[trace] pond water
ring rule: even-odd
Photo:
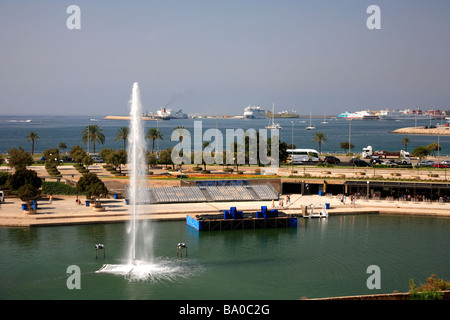
[[[15,228],[0,228],[0,299],[162,299],[166,300],[201,299],[252,299],[287,300],[365,294],[391,293],[395,290],[407,293],[409,279],[413,278],[418,283],[422,283],[433,273],[446,280],[450,279],[450,253],[448,249],[450,218],[439,218],[377,215],[332,216],[328,219],[300,219],[297,228],[281,229],[199,232],[181,222],[154,222],[153,262],[157,270],[152,276],[137,280],[121,275],[96,272],[105,264],[122,264],[126,256],[127,224],[103,224],[19,229]],[[366,269],[373,264],[380,268],[381,289],[368,289],[366,283],[369,276]],[[67,280],[72,273],[67,273],[67,267],[77,265],[81,270],[80,289],[68,289]],[[177,242],[186,242],[189,256],[177,257]],[[97,259],[94,247],[97,243],[105,244],[105,251],[99,251]]]

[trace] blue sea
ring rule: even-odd
[[[67,146],[67,152],[76,144],[86,148],[88,147],[82,141],[82,131],[89,124],[97,124],[102,128],[106,139],[104,144],[96,143],[96,153],[103,148],[111,148],[118,149],[123,147],[123,141],[115,141],[116,130],[121,127],[130,125],[128,120],[104,120],[102,116],[95,117],[79,116],[0,116],[0,153],[5,153],[11,148],[20,146],[31,152],[32,143],[26,140],[29,132],[36,132],[39,138],[35,146],[35,153],[39,153],[48,148],[55,148],[63,141]],[[344,119],[328,119],[328,124],[322,124],[323,118],[313,118],[312,123],[317,130],[308,130],[304,129],[309,125],[309,118],[282,119],[276,119],[282,126],[280,133],[280,139],[288,144],[294,143],[297,148],[309,148],[318,149],[318,143],[313,141],[314,132],[321,131],[327,135],[327,142],[322,145],[322,152],[333,153],[342,153],[338,143],[349,141],[349,133],[351,143],[355,145],[353,152],[360,153],[363,147],[370,145],[376,150],[389,150],[396,151],[406,148],[402,140],[406,135],[393,134],[389,132],[402,127],[413,127],[415,124],[414,120],[394,121],[382,120],[368,121],[348,121]],[[179,141],[170,141],[171,132],[180,125],[188,129],[193,137],[194,121],[201,121],[203,130],[211,128],[217,128],[221,130],[225,140],[225,130],[240,128],[246,130],[250,128],[257,129],[264,129],[269,120],[261,119],[173,119],[162,121],[144,121],[145,130],[153,127],[157,128],[163,133],[163,140],[155,142],[155,150],[162,150],[175,145]],[[425,146],[438,140],[438,136],[430,136],[408,135],[410,141],[407,147],[408,152],[421,145]],[[445,156],[450,153],[450,136],[439,136],[439,142],[442,148],[440,155]],[[430,120],[417,120],[417,126],[430,125]],[[148,140],[148,148],[152,149],[152,141]],[[431,124],[436,124],[438,120],[433,120]],[[93,152],[92,142],[89,150]]]

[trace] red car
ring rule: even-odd
[[[450,167],[449,165],[440,163],[441,164],[434,164],[434,167],[437,168],[450,168]]]

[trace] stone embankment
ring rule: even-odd
[[[393,131],[391,131],[391,133],[402,134],[406,134],[425,135],[450,135],[450,126],[442,126],[434,128],[426,128],[423,126],[419,126],[421,127],[410,127],[400,128]]]

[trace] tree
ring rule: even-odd
[[[69,153],[69,155],[75,162],[80,164],[82,163],[85,156],[87,155],[85,151],[81,146],[77,145],[75,145],[71,150]]]
[[[326,142],[328,142],[327,137],[327,136],[324,132],[320,131],[319,131],[317,132],[316,132],[313,138],[313,141],[318,142],[319,146],[319,154],[321,154],[321,145]]]
[[[62,149],[63,153],[66,148],[67,150],[67,146],[66,143],[62,142],[60,142],[58,146],[59,149]]]
[[[23,201],[27,203],[27,208],[31,208],[31,200],[37,199],[41,193],[40,191],[31,184],[27,182],[27,184],[21,186],[17,191],[17,196]]]
[[[108,189],[100,179],[95,173],[87,173],[82,176],[78,181],[76,187],[78,189],[76,190],[85,194],[87,198],[91,198],[94,196],[106,195],[108,193]]]
[[[157,161],[157,156],[155,154],[148,151],[147,152],[146,158],[147,162],[147,165],[151,167],[152,168],[156,165]]]
[[[88,141],[93,142],[93,150],[95,154],[95,150],[96,146],[95,144],[97,140],[99,142],[103,144],[104,144],[105,140],[105,137],[103,133],[103,129],[99,126],[96,124],[93,125],[90,125],[85,128],[82,133],[82,139],[83,143],[90,142]],[[88,150],[89,154],[90,150]]]
[[[35,154],[34,153],[34,147],[36,142],[39,138],[38,134],[35,132],[30,132],[28,136],[27,137],[27,141],[31,141],[32,143],[32,150],[31,155]]]
[[[127,127],[120,127],[116,132],[115,141],[123,140],[123,150],[126,150],[126,142],[128,138],[129,130],[129,128]]]
[[[168,149],[161,151],[159,161],[161,164],[165,164],[167,169],[168,164],[169,165],[173,165],[171,154],[172,152],[172,148],[168,148]]]
[[[402,139],[402,141],[405,145],[405,150],[407,153],[407,146],[410,141],[411,140],[407,137],[406,137]]]
[[[426,146],[426,147],[429,151],[429,153],[432,153],[434,157],[435,155],[435,151],[441,151],[441,147],[438,143],[434,142],[435,143],[432,143]]]
[[[43,155],[46,160],[46,165],[53,168],[56,168],[59,163],[61,158],[59,152],[59,148],[53,148],[49,149],[46,149],[43,154]]]
[[[86,154],[83,159],[82,162],[86,167],[87,170],[88,168],[88,166],[93,164],[94,162],[94,161],[91,155],[88,155]]]
[[[340,148],[344,150],[346,154],[347,152],[347,150],[355,148],[354,147],[354,146],[351,142],[349,146],[349,142],[340,142]]]
[[[8,151],[9,157],[9,161],[8,165],[12,168],[18,169],[25,168],[30,165],[33,164],[33,159],[31,155],[31,154],[26,151],[21,147],[16,148],[13,148]]]
[[[152,154],[154,151],[154,146],[155,140],[163,140],[163,136],[161,132],[158,129],[154,128],[150,128],[147,132],[146,136],[144,137],[147,139],[151,139],[152,141]]]
[[[414,156],[418,157],[421,162],[427,155],[428,155],[430,151],[424,146],[420,146],[416,148],[413,151]]]
[[[123,165],[127,163],[127,152],[124,150],[117,150],[119,151],[115,151],[109,154],[108,159],[108,163],[112,165],[116,168],[118,167],[119,169],[120,174],[121,172],[121,165]]]
[[[33,170],[31,170],[24,168],[16,169],[15,173],[9,176],[6,184],[7,188],[12,191],[16,191],[22,186],[27,184],[31,184],[34,188],[39,189],[42,184],[42,179],[38,177],[37,173]]]

